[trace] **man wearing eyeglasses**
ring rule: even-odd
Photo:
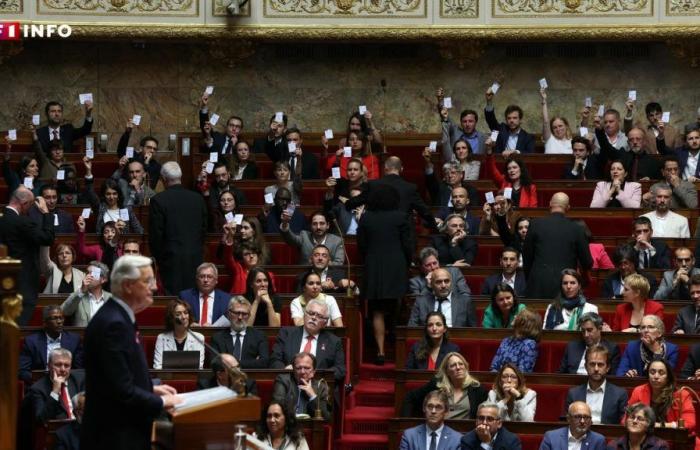
[[[444,421],[448,412],[448,399],[446,393],[436,390],[429,392],[425,398],[423,404],[423,410],[425,418],[425,423],[404,431],[402,437],[399,450],[438,450],[459,450],[461,434],[448,426],[444,425]]]
[[[567,417],[568,426],[549,431],[545,433],[543,441],[540,446],[540,450],[604,450],[606,447],[606,442],[604,436],[596,432],[590,431],[592,420],[591,411],[588,405],[582,401],[576,401],[571,404],[568,410]]]
[[[282,404],[286,403],[290,411],[294,411],[296,415],[306,414],[314,418],[315,412],[319,407],[324,420],[330,421],[332,417],[328,392],[328,386],[319,382],[315,377],[316,365],[316,358],[311,354],[304,352],[300,352],[293,358],[293,374],[281,374],[276,377],[273,388],[272,399]]]
[[[329,320],[328,306],[323,302],[315,299],[308,302],[304,314],[304,325],[297,327],[285,327],[281,329],[272,350],[271,363],[271,368],[278,369],[292,369],[292,363],[294,356],[301,352],[309,353],[316,357],[316,369],[334,369],[336,382],[342,382],[346,374],[345,356],[340,338],[331,332],[325,329]]]
[[[670,270],[664,272],[662,281],[653,298],[661,300],[690,300],[690,277],[700,274],[700,269],[695,267],[695,259],[690,249],[682,247],[675,250],[675,256],[676,270]]]
[[[483,402],[478,407],[476,418],[475,428],[463,436],[461,440],[461,450],[521,450],[522,446],[518,436],[510,432],[502,426],[502,420],[499,407],[496,403],[488,402]]]
[[[218,326],[230,325],[230,330],[223,330],[215,334],[212,338],[212,347],[220,353],[226,353],[233,356],[235,360],[234,366],[242,369],[267,368],[269,364],[269,350],[267,338],[264,333],[246,324],[250,316],[251,306],[250,302],[243,296],[232,296],[229,302],[226,315],[227,319],[223,316],[213,325]]]

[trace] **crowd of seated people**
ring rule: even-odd
[[[688,393],[677,388],[676,374],[683,367],[678,381],[700,379],[700,343],[690,349],[686,361],[665,331],[665,301],[689,303],[677,313],[672,334],[699,334],[700,275],[693,249],[674,244],[673,256],[664,239],[691,238],[689,219],[673,209],[696,208],[700,130],[688,129],[684,138],[660,118],[661,107],[651,102],[646,109],[648,125],[633,122],[634,102],[626,102],[624,119],[616,109],[605,110],[601,118],[585,108],[580,125],[593,124],[587,135],[575,136],[566,118],[549,114],[546,89],[541,89],[544,153],[572,155],[561,178],[596,181],[590,208],[636,208],[632,232],[610,257],[581,220],[594,269],[614,269],[603,282],[600,298],[619,301],[609,323],[604,322],[596,297],[586,297],[587,267],[567,267],[557,272],[559,291],[542,312],[530,307],[526,298],[529,266],[523,264],[524,254],[540,259],[527,234],[533,220],[520,210],[543,205],[522,154],[534,154],[535,137],[522,129],[523,110],[510,104],[499,124],[493,106],[495,91],[487,90],[484,114],[489,133],[477,131],[478,112],[465,109],[457,125],[451,120],[440,88],[437,107],[443,133],[437,155],[432,146],[423,149],[425,195],[402,177],[403,163],[390,158],[382,163],[383,138],[369,112],[353,114],[336,149],[324,135],[318,156],[304,141],[301,129],[287,126],[287,115],[271,117],[267,135],[253,142],[246,141],[241,117],[231,116],[220,133],[210,121],[206,94],[200,104],[201,152],[210,157],[191,174],[196,184],[183,187],[203,198],[203,216],[186,209],[171,212],[159,199],[173,187],[172,165],[159,160],[157,139],[146,135],[135,149],[127,146],[136,125],[129,119],[107,179],[95,179],[92,158],[70,159],[74,141],[90,131],[53,133],[56,111],[49,121],[49,134],[32,126],[33,156],[23,158],[13,171],[12,144],[8,139],[2,170],[13,200],[44,197],[48,212],[30,204],[20,215],[27,215],[38,230],[48,219],[52,233],[73,233],[74,241],[44,245],[36,252],[42,292],[66,297],[43,311],[43,327],[23,340],[20,372],[36,422],[79,416],[70,399],[83,389],[73,381],[83,362],[79,336],[63,329],[64,320],[76,327],[85,327],[103,304],[114,298],[107,288],[110,269],[121,255],[142,252],[132,235],[145,235],[152,244],[153,213],[167,218],[163,233],[173,242],[193,230],[176,216],[198,219],[197,228],[218,235],[215,258],[224,263],[225,271],[200,256],[179,291],[172,291],[164,273],[159,293],[177,296],[165,307],[163,332],[157,336],[151,367],[163,370],[165,352],[199,351],[197,369],[214,371],[200,386],[226,385],[226,367],[246,369],[274,368],[282,371],[275,380],[272,403],[265,405],[260,436],[275,448],[309,448],[295,421],[298,414],[312,415],[319,405],[326,420],[333,421],[333,396],[314,374],[316,370],[332,370],[337,384],[342,386],[347,371],[343,343],[328,327],[363,326],[344,317],[341,296],[349,290],[367,300],[365,319],[372,324],[377,345],[376,364],[384,364],[384,335],[394,333],[399,310],[409,311],[408,327],[423,327],[422,337],[408,349],[405,369],[435,371],[435,377],[403,398],[402,417],[426,417],[422,445],[401,448],[426,448],[432,429],[450,435],[437,417],[476,419],[476,431],[457,437],[455,448],[492,448],[495,439],[511,439],[501,421],[535,421],[538,393],[527,387],[526,377],[536,371],[541,335],[555,331],[572,332],[558,371],[588,376],[586,384],[571,387],[564,406],[570,436],[547,433],[541,448],[565,448],[560,439],[588,440],[594,448],[603,445],[589,429],[591,423],[623,424],[627,434],[609,445],[617,448],[664,447],[653,435],[654,422],[677,427],[679,419],[694,433],[695,411]],[[459,327],[510,329],[490,361],[489,391],[469,371],[469,363],[450,334]],[[274,234],[298,254],[294,295],[288,310],[283,310],[279,277],[271,269],[276,257],[269,244]],[[496,236],[503,245],[497,270],[479,286],[469,286],[470,269],[479,269],[481,237]],[[264,202],[257,217],[240,214],[250,203],[240,187],[261,177],[260,162],[267,158],[274,164],[271,183],[261,189]],[[365,259],[361,285],[347,275],[345,235],[355,235]],[[323,204],[304,204],[304,181],[325,179]],[[211,342],[222,357],[207,356],[200,327],[219,327]],[[604,337],[606,332],[640,333],[622,350]],[[629,395],[605,377],[639,377],[639,386]],[[417,246],[415,211],[431,234],[424,249]],[[180,264],[176,253],[169,260],[151,247],[156,268]],[[495,187],[485,199],[471,182],[490,179]],[[74,218],[59,206],[86,204],[90,211]],[[259,327],[281,327],[272,349]],[[489,302],[480,317],[473,292],[486,296]],[[48,371],[46,377],[32,380],[32,371]],[[419,273],[410,277],[412,254]],[[307,217],[300,206],[318,208]],[[86,124],[91,123],[91,105],[86,108]],[[201,249],[205,240],[189,236]],[[138,208],[150,208],[147,221]],[[641,183],[654,182],[645,194]],[[383,265],[374,263],[381,249]],[[424,203],[429,198],[435,214]]]

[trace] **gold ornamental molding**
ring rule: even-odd
[[[263,17],[268,18],[347,18],[351,19],[364,18],[427,18],[428,6],[428,0],[263,0]]]
[[[494,18],[523,18],[528,17],[541,18],[564,17],[568,18],[575,17],[652,17],[654,13],[654,0],[649,0],[492,0],[492,14]]]
[[[0,0],[0,14],[15,14],[23,12],[23,0]]]

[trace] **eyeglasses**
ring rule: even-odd
[[[640,331],[653,330],[657,329],[658,328],[654,325],[643,325],[638,327]]]
[[[500,419],[497,417],[480,415],[476,417],[476,419],[479,423],[480,422],[492,423]]]
[[[237,311],[230,309],[228,311],[230,315],[234,316],[243,317],[249,317],[250,315],[250,313],[249,312]]]
[[[628,416],[627,419],[628,421],[633,422],[637,422],[644,423],[648,422],[648,419],[644,416]]]
[[[425,409],[429,411],[441,411],[445,410],[445,406],[441,404],[430,404],[426,405]]]
[[[573,418],[576,421],[589,421],[593,418],[589,415],[573,415],[569,417]]]
[[[514,380],[518,379],[517,375],[513,374],[502,374],[501,377],[501,379],[506,380]]]
[[[326,320],[329,318],[319,313],[311,311],[312,312],[306,311],[305,310],[305,314],[309,316],[311,318],[317,318],[320,320]]]

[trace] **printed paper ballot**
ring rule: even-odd
[[[213,163],[214,163],[218,162],[219,156],[218,152],[211,152],[210,154],[209,161]]]
[[[324,132],[326,140],[327,139],[333,139],[334,136],[333,133],[332,129],[328,129]]]
[[[432,152],[436,152],[437,148],[437,141],[430,141],[429,146],[430,151]]]
[[[628,94],[628,99],[632,101],[636,101],[637,97],[637,91],[635,90],[630,90]]]
[[[59,226],[59,221],[58,214],[54,214],[54,226]]]
[[[597,115],[600,117],[603,117],[605,113],[605,105],[601,104],[598,109]]]
[[[494,82],[491,87],[490,89],[494,95],[497,93],[501,86],[500,85],[498,82]]]
[[[287,207],[284,212],[291,216],[294,214],[296,207],[297,206],[293,203],[289,203]]]
[[[588,134],[589,131],[587,127],[580,127],[580,135],[581,137],[585,137],[589,135]]]
[[[86,149],[86,157],[89,159],[94,159],[94,150],[92,149]]]
[[[496,203],[495,202],[494,194],[492,191],[485,193],[486,202],[490,204]]]
[[[225,216],[225,219],[227,223],[235,222],[234,221],[234,215],[232,212],[228,212]]]
[[[344,154],[343,156],[348,158],[352,157],[352,148],[349,146],[345,146],[343,149]]]
[[[364,115],[367,111],[367,109],[365,105],[360,105],[358,108],[359,113],[360,115]]]
[[[512,189],[511,187],[508,187],[504,188],[504,198],[507,199],[511,199],[512,197]]]
[[[667,123],[671,122],[670,121],[670,112],[663,112],[662,115],[662,122]]]
[[[191,142],[189,137],[186,137],[182,139],[181,151],[183,156],[189,156],[190,154],[190,142]]]
[[[134,147],[127,147],[126,150],[126,157],[130,159],[132,159],[134,156]]]
[[[84,208],[82,211],[81,216],[82,218],[88,220],[91,214],[91,209],[89,208]]]
[[[41,116],[37,114],[32,116],[32,121],[33,125],[38,126],[40,125],[41,117]]]
[[[64,180],[65,178],[65,170],[58,170],[57,173],[57,180]]]
[[[539,80],[540,88],[543,89],[547,89],[548,87],[547,81],[546,78],[543,78]]]
[[[451,109],[453,106],[451,97],[445,97],[443,100],[443,107],[449,109]]]
[[[284,119],[284,113],[282,112],[276,112],[275,115],[274,121],[279,123],[283,123]]]
[[[233,220],[237,225],[241,225],[242,223],[243,218],[243,214],[235,214],[233,218]]]
[[[94,150],[94,138],[91,136],[87,136],[85,139],[85,145],[87,151],[87,149],[91,150]]]
[[[214,88],[214,86],[207,86],[205,90],[205,95],[209,96],[213,94]]]
[[[209,121],[212,126],[215,126],[218,122],[220,118],[220,116],[219,115],[214,113],[210,116]]]
[[[288,150],[290,154],[293,153],[295,153],[297,149],[297,144],[294,142],[288,142]]]
[[[491,141],[495,143],[497,140],[499,133],[499,131],[497,130],[493,130],[491,133],[490,137]]]
[[[339,167],[333,167],[332,170],[332,177],[336,179],[340,179],[341,178],[340,169]]]
[[[209,163],[208,161],[205,167],[205,172],[209,174],[213,173],[214,167],[214,163],[210,161]]]
[[[100,279],[101,275],[101,269],[98,267],[93,267],[90,273],[90,274],[92,278],[97,280]]]
[[[12,141],[13,141],[17,140],[17,133],[16,129],[12,129],[8,130],[8,139]]]
[[[129,214],[128,209],[124,208],[120,209],[119,210],[119,219],[123,221],[129,221]]]
[[[85,104],[88,101],[93,102],[93,98],[92,93],[82,93],[84,94],[79,94],[79,101],[81,105]]]
[[[589,107],[588,108],[592,107],[592,98],[590,97],[586,97],[585,100],[585,107]]]
[[[33,189],[33,178],[31,177],[25,177],[23,181],[23,185],[28,189]]]
[[[265,204],[269,204],[270,205],[274,203],[274,197],[272,193],[266,193],[264,197]]]

